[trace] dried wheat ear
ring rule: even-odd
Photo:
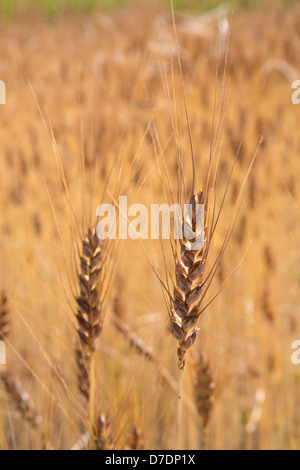
[[[95,350],[95,341],[101,332],[103,324],[103,304],[102,300],[103,286],[103,251],[105,242],[99,239],[95,229],[89,228],[87,235],[82,241],[82,251],[80,257],[80,272],[78,273],[80,293],[76,300],[77,304],[77,310],[76,315],[78,327],[78,346],[76,352],[76,357],[78,369],[78,375],[79,389],[85,398],[89,400],[90,382],[90,368],[91,358]]]
[[[191,221],[185,221],[186,224],[190,224],[190,227],[195,234],[195,239],[191,241],[203,240],[198,250],[191,249],[191,242],[184,237],[180,242],[180,253],[176,254],[175,265],[175,271],[176,283],[174,287],[174,292],[173,299],[170,310],[170,318],[171,322],[170,327],[172,335],[178,340],[178,347],[177,351],[179,368],[183,369],[185,365],[185,357],[187,350],[191,348],[195,341],[197,333],[196,326],[201,313],[201,308],[203,297],[204,270],[207,252],[206,247],[206,239],[205,234],[207,230],[205,226],[205,206],[204,209],[204,234],[202,225],[202,232],[197,233],[196,209],[196,205],[204,204],[204,199],[203,192],[199,192],[197,195],[192,197],[191,203],[193,208]]]

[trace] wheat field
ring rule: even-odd
[[[300,365],[292,361],[293,344],[300,339],[299,301],[300,297],[300,135],[299,130],[300,106],[292,103],[292,83],[300,78],[300,4],[264,3],[254,8],[232,8],[221,5],[208,11],[175,9],[175,36],[170,5],[150,1],[133,1],[119,8],[60,14],[51,18],[39,11],[18,11],[11,17],[1,15],[0,58],[0,79],[6,84],[6,104],[0,104],[0,237],[0,338],[6,345],[6,365],[0,365],[0,449],[175,449],[177,436],[177,342],[171,334],[164,284],[172,285],[176,269],[168,240],[114,240],[101,244],[95,235],[96,209],[103,202],[117,205],[119,195],[127,195],[129,204],[162,204],[171,200],[178,186],[178,153],[182,158],[187,193],[192,190],[191,135],[195,161],[195,192],[200,191],[207,179],[211,149],[217,160],[217,183],[212,196],[221,212],[210,248],[210,263],[218,262],[199,317],[196,342],[186,353],[182,406],[181,449],[300,449]],[[219,258],[232,218],[238,216],[224,254]],[[84,313],[88,302],[94,324],[87,324]]]

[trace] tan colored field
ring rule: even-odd
[[[110,204],[119,194],[128,196],[129,203],[165,203],[177,189],[177,165],[173,118],[181,142],[187,188],[191,191],[192,171],[189,142],[171,13],[138,6],[104,14],[97,12],[85,17],[67,17],[51,23],[36,16],[1,22],[0,51],[0,79],[6,83],[6,105],[0,106],[0,234],[0,289],[9,297],[9,305],[0,306],[0,333],[6,341],[7,365],[0,365],[3,380],[0,389],[0,449],[69,449],[90,430],[87,406],[77,387],[76,347],[77,343],[76,297],[80,293],[77,273],[82,237],[96,220],[96,209],[103,199]],[[300,365],[292,364],[293,342],[300,339],[299,301],[300,297],[300,160],[300,105],[292,104],[292,82],[300,78],[300,4],[285,8],[278,6],[264,10],[220,14],[220,18],[176,16],[182,71],[196,163],[196,192],[202,188],[208,168],[217,70],[218,66],[216,128],[223,131],[215,147],[220,156],[217,202],[221,201],[237,150],[239,154],[212,244],[211,263],[219,253],[252,158],[259,147],[235,229],[206,296],[205,303],[221,292],[200,318],[197,341],[188,353],[184,382],[182,445],[183,449],[300,449]],[[105,250],[103,329],[96,341],[94,416],[106,416],[91,447],[125,449],[174,449],[176,445],[177,345],[169,330],[169,317],[160,283],[151,266],[151,262],[165,281],[164,259],[159,241],[112,241]],[[173,253],[165,242],[167,271],[174,275]],[[1,333],[1,318],[6,313],[10,326],[10,335]],[[197,385],[193,386],[198,361],[202,365]],[[229,51],[225,34],[230,27]],[[202,354],[209,360],[209,376]],[[31,401],[16,386],[16,379]]]

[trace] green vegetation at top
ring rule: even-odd
[[[31,13],[40,12],[51,18],[55,17],[67,12],[81,12],[88,13],[98,9],[111,9],[131,3],[131,0],[2,0],[0,6],[1,17],[10,18],[14,17],[16,13]],[[194,12],[205,11],[213,8],[225,2],[220,0],[173,0],[175,10],[184,10]],[[228,0],[233,7],[250,8],[254,8],[261,5],[264,1],[254,0]],[[170,4],[170,0],[139,0],[142,2],[144,1],[149,4],[158,5],[163,5],[167,8]],[[287,4],[293,3],[298,0],[281,0],[282,3]]]
[[[176,10],[202,11],[210,10],[220,5],[225,3],[229,4],[233,7],[249,9],[256,8],[263,5],[267,3],[272,6],[272,1],[262,0],[208,0],[173,0],[173,5]],[[280,0],[280,2],[287,5],[293,3],[299,0]]]
[[[53,17],[68,12],[82,12],[89,13],[99,8],[106,9],[111,9],[125,5],[129,0],[1,0],[0,10],[3,16],[7,18],[13,17],[17,13],[42,13],[49,17]]]

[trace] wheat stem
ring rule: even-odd
[[[90,370],[90,380],[89,401],[88,407],[89,421],[91,429],[92,430],[93,429],[94,421],[94,417],[95,387],[95,365],[94,356],[91,357]]]
[[[182,423],[183,401],[183,384],[184,368],[179,368],[178,377],[178,383],[177,404],[177,450],[181,450],[182,446]]]

